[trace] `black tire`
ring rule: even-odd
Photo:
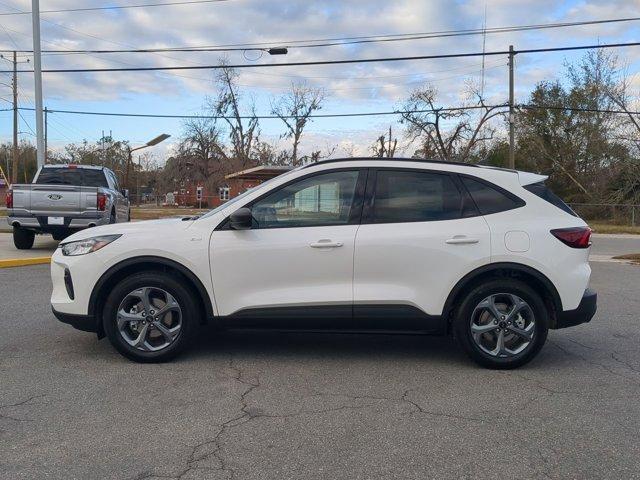
[[[455,338],[469,357],[483,367],[494,369],[511,369],[519,367],[529,362],[539,353],[547,338],[549,321],[549,313],[542,298],[530,286],[516,279],[495,279],[474,287],[466,294],[455,314],[452,327]],[[532,327],[533,335],[528,345],[519,354],[507,356],[503,358],[489,354],[477,344],[472,333],[471,326],[475,309],[485,299],[493,295],[510,294],[518,297],[528,304],[535,320]],[[523,340],[518,337],[514,337],[510,330],[503,330],[516,339]],[[497,335],[494,330],[493,335]]]
[[[53,238],[53,239],[57,241],[61,241],[63,240],[71,234],[71,232],[67,230],[62,230],[51,234]]]
[[[144,363],[151,363],[164,362],[172,359],[190,344],[192,337],[198,326],[200,313],[196,301],[192,292],[180,283],[180,279],[161,272],[149,271],[134,274],[122,280],[112,289],[107,298],[102,313],[102,318],[104,330],[112,345],[124,356],[134,361]],[[149,287],[161,289],[172,295],[180,307],[182,314],[182,325],[179,333],[173,342],[161,350],[155,351],[142,351],[130,345],[123,337],[117,326],[117,313],[121,303],[131,292],[144,287]]]
[[[13,226],[13,236],[14,244],[17,249],[22,250],[30,249],[33,247],[35,236],[35,232],[22,228]]]

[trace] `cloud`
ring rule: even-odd
[[[241,0],[218,3],[96,12],[75,12],[42,15],[43,49],[106,49],[239,44],[265,42],[277,47],[295,39],[317,39],[384,34],[416,33],[482,27],[486,4],[488,27],[637,16],[637,1],[619,1],[488,0],[449,1],[385,0],[273,1]],[[462,102],[467,82],[479,82],[482,74],[481,58],[464,58],[327,66],[251,69],[242,70],[239,82],[256,100],[259,113],[268,113],[269,99],[285,91],[293,81],[306,80],[310,85],[325,89],[329,97],[324,111],[388,110],[398,106],[415,87],[431,81],[438,89],[442,103],[452,105]],[[132,109],[149,106],[139,98],[155,98],[155,113],[166,113],[165,104],[178,105],[182,99],[191,107],[214,90],[213,73],[205,69],[178,72],[82,74],[45,74],[45,94],[58,105],[90,103],[93,107],[108,110],[125,102]],[[312,48],[290,48],[287,57],[270,57],[265,53],[258,63],[311,61],[325,59],[368,58],[482,51],[483,36],[461,36],[409,41]],[[627,40],[637,36],[637,23],[617,24],[486,35],[486,51],[505,50],[511,43],[517,48],[541,47]],[[43,59],[44,68],[192,65],[217,64],[221,53],[170,53],[152,54],[68,55],[46,55]],[[581,52],[554,55],[518,55],[516,81],[518,98],[523,99],[537,81],[557,74],[565,57],[576,58]],[[505,101],[508,92],[506,56],[493,56],[486,59],[484,74],[486,92],[492,101]],[[1,17],[2,22],[19,48],[30,49],[30,16]],[[627,49],[618,53],[631,61],[631,70],[637,70],[640,49]],[[77,7],[77,0],[48,0],[47,9]],[[5,0],[3,10],[30,9],[27,0]],[[226,55],[232,63],[250,63],[241,52],[231,52]],[[340,137],[340,132],[328,134],[315,129],[318,142]],[[362,121],[362,130],[375,139],[375,123]],[[0,30],[0,48],[14,48],[12,41]],[[104,3],[93,0],[83,2],[83,6],[96,6]],[[358,148],[364,150],[366,143],[358,132]],[[24,75],[25,85],[31,85],[31,77]]]

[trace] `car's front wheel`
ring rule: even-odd
[[[524,365],[535,357],[545,343],[548,331],[549,317],[548,311],[539,294],[526,284],[516,279],[496,279],[474,287],[464,298],[454,319],[453,330],[456,338],[468,355],[479,364],[485,367],[497,369],[511,369]]]
[[[123,279],[112,290],[105,303],[103,311],[103,323],[105,332],[113,346],[122,354],[132,360],[140,362],[160,362],[172,359],[188,345],[199,321],[199,312],[192,292],[171,276],[161,272],[150,271],[136,274]]]

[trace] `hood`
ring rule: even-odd
[[[102,235],[123,234],[149,233],[149,231],[156,231],[161,232],[164,230],[176,231],[178,229],[187,229],[193,222],[193,220],[183,221],[181,216],[161,219],[112,224],[94,227],[82,230],[66,238],[62,243],[67,243]]]

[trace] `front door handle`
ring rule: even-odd
[[[343,242],[333,242],[332,240],[328,239],[323,239],[308,245],[312,248],[334,248],[343,246]]]
[[[462,245],[463,244],[474,244],[479,243],[479,239],[477,238],[467,237],[463,235],[457,235],[445,241],[446,244]]]

